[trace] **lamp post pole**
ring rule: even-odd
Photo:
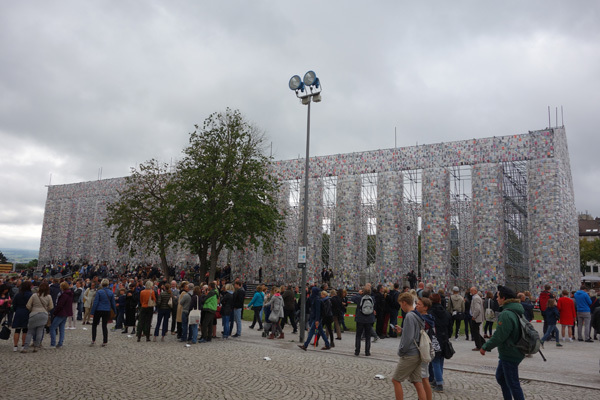
[[[310,116],[311,102],[308,102],[307,109],[307,131],[306,148],[305,171],[304,199],[303,222],[303,245],[307,250],[308,246],[308,220],[309,174],[309,158],[310,136]],[[301,307],[300,330],[299,328],[300,336],[300,342],[303,343],[304,341],[306,321],[306,288],[307,278],[306,265],[302,268],[301,289]]]
[[[321,90],[320,82],[313,71],[309,71],[304,75],[304,79],[301,81],[299,76],[296,75],[291,78],[289,84],[290,89],[295,91],[297,97],[302,100],[302,104],[307,105],[307,132],[306,147],[305,170],[304,200],[303,221],[303,230],[302,245],[306,254],[308,247],[308,224],[309,170],[310,127],[310,118],[311,102],[321,102],[321,96],[320,94]],[[299,332],[299,339],[302,344],[305,339],[306,316],[306,294],[307,274],[306,269],[307,259],[301,260],[299,251],[299,266],[302,270],[301,277],[300,299],[301,303],[301,310]]]

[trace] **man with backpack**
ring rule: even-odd
[[[362,294],[354,295],[351,301],[357,305],[355,320],[356,324],[355,347],[355,356],[359,356],[361,347],[361,339],[364,332],[365,340],[365,355],[370,357],[370,352],[372,324],[375,320],[374,308],[375,304],[373,297],[371,295],[371,289],[370,285],[366,285],[362,291]]]
[[[511,289],[504,286],[498,286],[498,303],[501,308],[501,312],[498,317],[497,329],[489,340],[483,344],[480,350],[480,354],[485,355],[486,351],[490,351],[497,347],[499,355],[499,361],[496,373],[496,379],[502,389],[503,399],[513,399],[517,400],[524,399],[523,391],[520,385],[518,370],[519,365],[525,356],[516,346],[521,336],[521,329],[519,318],[524,314],[524,310],[519,301],[516,297],[516,293]]]

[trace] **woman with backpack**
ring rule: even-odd
[[[107,346],[108,336],[108,330],[107,326],[111,310],[116,313],[116,304],[114,294],[109,288],[108,290],[109,282],[106,278],[101,281],[101,287],[96,294],[90,314],[92,317],[92,341],[90,346],[94,346],[96,338],[98,325],[102,319],[102,328],[103,340],[102,347]]]
[[[365,339],[365,356],[370,356],[371,334],[372,326],[375,321],[374,308],[374,300],[371,296],[371,290],[370,285],[366,285],[357,295],[353,296],[352,301],[357,305],[356,310],[355,323],[356,321],[355,350],[354,355],[359,357],[361,345],[361,339],[364,333]]]
[[[49,293],[49,286],[47,282],[43,282],[39,285],[38,292],[31,296],[26,306],[30,312],[28,324],[28,330],[25,342],[21,353],[27,353],[30,344],[33,340],[33,352],[36,352],[40,348],[45,326],[46,326],[49,317],[49,313],[54,307],[52,299]]]
[[[283,299],[280,293],[280,287],[273,287],[273,294],[269,303],[270,307],[270,313],[268,319],[271,323],[271,331],[270,335],[267,339],[275,339],[276,336],[279,339],[283,339],[284,335],[282,330],[280,326],[280,320],[283,316]]]
[[[493,325],[496,318],[496,314],[495,312],[497,307],[493,298],[493,294],[491,291],[487,291],[484,303],[484,317],[485,321],[484,328],[484,339],[491,338],[493,329]]]

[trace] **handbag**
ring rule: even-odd
[[[217,308],[215,315],[215,316],[217,319],[222,318],[221,308],[223,307],[219,305]]]
[[[173,306],[173,297],[171,296],[168,301],[168,305],[171,309]]]
[[[11,334],[11,330],[8,326],[8,324],[9,323],[5,322],[2,324],[2,328],[0,331],[0,339],[4,340],[8,340],[9,339]]]
[[[447,341],[442,347],[442,356],[446,359],[451,359],[452,357],[455,353],[455,351],[451,342],[449,341]]]
[[[45,327],[50,327],[52,322],[52,316],[50,312],[48,312],[48,317]]]
[[[199,299],[197,296],[197,309],[192,310],[190,311],[188,321],[188,325],[196,325],[200,324],[201,314],[201,312],[199,308]]]
[[[152,293],[151,293],[148,300],[148,307],[154,307],[156,306],[156,302],[152,299]]]

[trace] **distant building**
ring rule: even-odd
[[[589,215],[583,214],[579,217],[578,225],[579,223],[579,235],[580,239],[584,239],[588,241],[594,241],[600,239],[600,218],[593,219]],[[597,262],[588,262],[585,272],[585,278],[596,277],[600,280],[600,274],[599,270],[600,266]]]

